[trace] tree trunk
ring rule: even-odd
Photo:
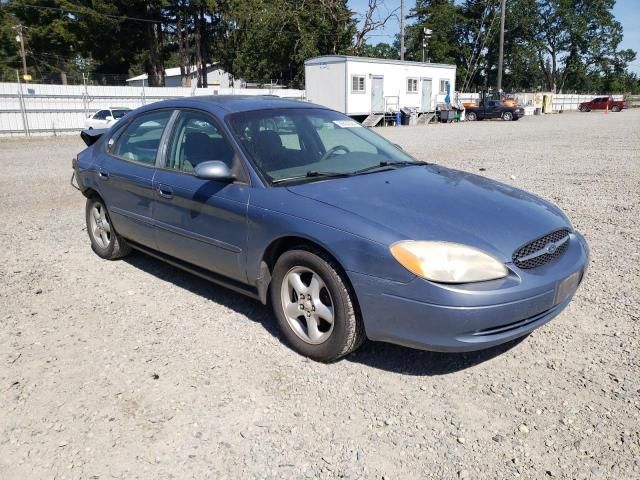
[[[146,63],[149,86],[164,86],[164,68],[161,50],[162,46],[162,27],[160,23],[149,23],[147,29],[147,41],[148,57]],[[148,6],[148,12],[152,9]],[[153,18],[153,14],[148,15]]]
[[[60,76],[60,80],[62,85],[67,85],[68,83],[65,68],[64,62],[61,57],[58,56],[57,62]]]
[[[206,76],[206,70],[202,71],[202,32],[200,22],[200,13],[198,8],[198,12],[194,12],[193,23],[196,27],[195,31],[195,35],[193,41],[196,47],[196,66],[198,83],[197,84],[198,88],[202,88],[202,80],[203,72]]]
[[[557,64],[556,53],[554,50],[551,55],[552,63],[552,79],[551,92],[555,94],[556,92],[557,94],[557,81],[558,77]]]
[[[176,14],[177,23],[176,27],[178,40],[179,57],[181,77],[181,83],[182,87],[191,87],[191,67],[189,47],[189,12],[188,14],[186,3],[182,3],[179,7]]]
[[[208,87],[208,81],[207,76],[208,72],[207,65],[207,43],[206,28],[205,9],[204,5],[200,5],[199,17],[197,21],[197,32],[198,38],[197,42],[199,59],[198,63],[200,67],[201,77],[200,85],[203,89]]]

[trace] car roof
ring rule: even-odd
[[[195,96],[157,102],[147,105],[148,109],[159,108],[197,107],[209,110],[212,107],[216,107],[230,113],[242,112],[254,110],[273,109],[304,108],[319,108],[326,109],[326,107],[294,99],[289,99],[280,97],[273,95],[211,95],[207,96]]]

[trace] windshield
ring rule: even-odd
[[[314,108],[290,109],[259,110],[234,114],[229,117],[229,122],[235,135],[261,171],[271,182],[321,177],[325,174],[352,174],[383,165],[401,162],[419,163],[385,139],[346,116],[336,112]]]
[[[112,110],[112,115],[114,119],[119,119],[123,117],[127,114],[131,112],[131,110],[121,109],[119,110]]]

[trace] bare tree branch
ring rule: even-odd
[[[363,48],[367,35],[377,30],[383,29],[389,20],[393,18],[398,18],[397,12],[399,11],[399,7],[396,8],[390,11],[386,7],[383,0],[368,0],[368,6],[363,16],[363,20],[361,24],[361,28],[356,31],[354,44],[352,48],[354,53],[359,53]],[[379,12],[382,8],[386,9],[385,13]]]

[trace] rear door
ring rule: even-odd
[[[159,110],[139,115],[107,142],[105,155],[101,156],[98,169],[99,192],[105,201],[116,230],[124,237],[155,249],[154,229],[152,225],[152,206],[156,198],[153,182],[161,138],[172,114],[173,110]]]
[[[247,233],[247,211],[250,189],[241,161],[220,124],[209,113],[193,110],[179,111],[167,140],[162,168],[158,169],[154,179],[155,198],[154,217],[158,250],[187,262],[239,281],[247,281],[242,259]],[[194,169],[200,162],[218,160],[227,163],[236,176],[238,181],[231,183],[199,179],[194,174]]]

